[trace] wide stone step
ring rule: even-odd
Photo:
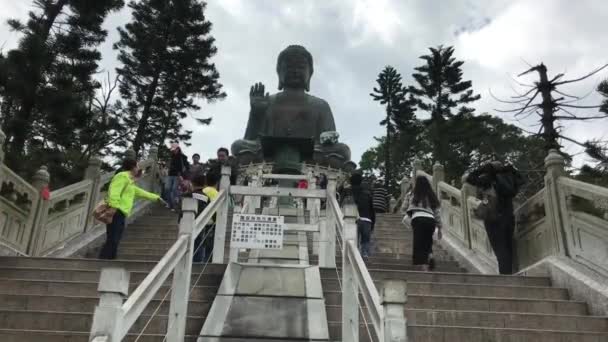
[[[60,281],[83,282],[98,283],[100,278],[100,272],[95,270],[63,269],[47,269],[25,268],[0,268],[0,273],[1,279],[47,281]],[[224,276],[220,273],[208,273],[206,269],[202,276],[199,269],[192,272],[191,282],[203,286],[219,286]],[[136,284],[141,282],[150,273],[143,271],[130,271],[130,282]],[[170,285],[172,281],[172,276],[169,276],[164,284]],[[194,267],[200,268],[199,264],[194,264]]]
[[[172,239],[176,240],[178,235],[177,231],[173,232],[169,231],[165,231],[141,230],[131,231],[127,229],[124,234],[124,239],[161,239],[165,240]]]
[[[368,269],[374,281],[379,281],[392,279],[416,282],[451,283],[484,284],[512,285],[519,286],[532,286],[551,287],[550,277],[529,277],[502,275],[487,275],[459,273],[425,272],[405,271],[386,270]],[[322,281],[329,280],[334,280],[338,277],[335,269],[323,268],[319,271],[321,272]]]
[[[89,331],[77,332],[62,331],[34,330],[3,329],[0,329],[0,341],[5,342],[85,342],[89,342]],[[137,336],[140,334],[130,334],[122,341],[125,342],[153,342],[166,342],[165,334],[144,334],[140,337]],[[198,334],[194,336],[190,335],[186,336],[184,342],[196,342],[198,338]]]
[[[408,324],[413,325],[472,326],[498,328],[529,329],[535,329],[565,331],[573,331],[604,332],[608,334],[608,318],[604,317],[569,315],[559,315],[524,313],[511,313],[480,311],[427,310],[419,309],[407,309],[406,314]]]
[[[606,333],[570,331],[538,330],[526,329],[490,328],[468,327],[432,326],[413,325],[415,326],[408,326],[408,340],[419,342],[521,342],[605,342]],[[359,341],[364,342],[377,341],[371,324],[366,327],[362,322],[359,329]],[[329,322],[330,341],[341,341],[341,322]]]
[[[585,315],[588,313],[586,303],[574,301],[539,299],[504,298],[459,296],[425,295],[416,295],[412,294],[407,296],[406,308],[421,309],[455,310],[474,311],[506,312],[525,313],[559,314],[570,315]],[[341,293],[337,292],[324,292],[325,300],[327,305],[341,305]]]
[[[408,327],[408,336],[412,341],[421,342],[451,342],[456,341],[479,342],[495,341],[506,342],[520,342],[524,341],[545,342],[606,342],[606,333],[598,333],[578,331],[563,331],[524,329],[492,328],[463,327],[413,325]]]
[[[412,257],[401,259],[397,259],[385,257],[378,257],[371,255],[366,262],[367,268],[382,268],[381,266],[391,267],[391,265],[412,265]],[[434,259],[436,260],[436,264],[446,268],[451,267],[455,269],[460,269],[459,265],[456,261],[450,260],[444,260],[438,259],[434,254]],[[342,259],[341,255],[336,255],[336,263],[340,265],[342,264]],[[319,256],[315,255],[311,255],[310,258],[311,261],[317,261]]]
[[[2,299],[2,310],[37,311],[47,311],[51,310],[63,312],[71,312],[90,313],[94,312],[94,308],[99,304],[99,299],[94,296],[69,296],[47,295],[35,295],[29,294],[25,295],[4,295],[0,294],[0,299]],[[193,316],[204,316],[209,312],[212,301],[205,301],[190,300],[188,307],[188,315]],[[158,307],[158,314],[167,315],[169,311],[170,297],[164,301],[157,299],[151,301],[144,311],[143,315],[152,315]]]
[[[546,299],[566,300],[570,299],[569,294],[567,289],[560,288],[544,287],[516,286],[492,285],[453,283],[437,283],[407,282],[407,295],[434,295],[457,296],[484,297],[513,298]],[[341,291],[341,284],[336,280],[332,281],[324,280],[322,284],[324,291]],[[382,282],[375,282],[377,290],[381,288]]]
[[[97,296],[98,283],[93,282],[60,281],[34,280],[0,279],[0,294],[39,295],[74,296]],[[212,300],[217,292],[217,286],[202,286],[196,285],[191,292],[191,298],[195,300]],[[170,286],[162,286],[153,298],[162,299],[170,289]],[[139,284],[131,283],[129,293],[132,293]]]
[[[157,264],[156,262],[136,261],[107,260],[91,259],[72,259],[48,258],[13,257],[0,257],[0,268],[28,268],[58,270],[63,269],[75,270],[98,271],[105,267],[119,267],[124,268],[128,271],[151,271]],[[226,268],[226,264],[209,264],[205,266],[201,264],[193,264],[193,272],[198,273],[204,268],[206,273],[211,274],[223,274]]]
[[[93,313],[71,313],[51,311],[26,311],[0,310],[0,329],[46,330],[86,332],[90,330],[93,319]],[[138,334],[142,332],[152,334],[162,334],[166,332],[168,321],[168,316],[164,315],[143,315],[138,319],[130,330],[130,332]],[[199,333],[204,323],[205,317],[199,316],[197,317],[187,317],[186,324],[186,334],[190,335],[194,335]]]

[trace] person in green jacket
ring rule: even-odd
[[[99,255],[99,259],[115,259],[117,255],[117,251],[125,226],[126,218],[130,216],[134,205],[135,199],[139,198],[154,201],[164,202],[159,195],[145,191],[135,184],[135,179],[140,176],[142,171],[139,166],[136,160],[128,159],[123,161],[121,168],[114,176],[111,181],[108,191],[107,205],[116,210],[111,223],[106,226],[106,232],[107,236],[106,241]]]

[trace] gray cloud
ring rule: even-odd
[[[607,62],[608,37],[603,31],[603,24],[608,14],[608,3],[591,0],[582,1],[470,0],[465,1],[363,0],[346,1],[332,0],[299,1],[295,0],[209,0],[207,16],[214,24],[213,31],[219,51],[214,60],[220,72],[228,97],[224,101],[203,105],[201,112],[192,114],[199,117],[214,116],[210,127],[197,126],[191,119],[187,123],[195,132],[189,153],[200,152],[204,158],[213,156],[218,146],[226,146],[243,135],[249,110],[248,88],[255,82],[262,81],[270,92],[276,91],[275,63],[278,53],[289,44],[302,44],[310,50],[315,59],[315,72],[311,86],[311,93],[326,99],[331,105],[342,140],[351,146],[355,161],[374,143],[373,137],[383,134],[379,124],[384,110],[370,99],[369,94],[381,69],[388,64],[395,66],[402,74],[406,83],[411,83],[412,68],[420,64],[418,57],[427,53],[427,48],[438,44],[455,45],[458,57],[465,60],[465,77],[472,80],[475,88],[483,97],[476,105],[478,112],[491,112],[501,105],[489,96],[488,88],[502,98],[513,94],[510,86],[515,84],[509,77],[527,69],[524,59],[530,63],[545,62],[553,73],[566,71],[572,78]],[[113,71],[117,62],[111,45],[117,38],[115,27],[126,23],[131,18],[125,10],[107,19],[106,27],[111,34],[102,48],[105,57],[101,68]],[[566,127],[567,131],[579,138],[608,136],[608,124],[573,124]],[[4,10],[0,16],[3,21],[8,17],[24,17],[28,6],[11,0],[0,0]],[[586,94],[596,86],[600,76],[582,84],[574,85],[567,90],[575,94]],[[8,47],[13,46],[17,38],[2,28],[0,38]],[[600,100],[595,93],[584,101],[595,105]],[[576,148],[568,146],[569,151],[577,152]]]

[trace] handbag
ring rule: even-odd
[[[92,214],[95,220],[105,224],[110,224],[112,221],[117,209],[110,207],[106,198],[99,202],[95,207]],[[124,192],[129,184],[127,183],[122,190],[120,197],[124,194]],[[108,195],[109,197],[109,190]]]
[[[485,221],[496,221],[498,218],[497,202],[498,202],[496,190],[493,185],[488,188],[486,189],[481,189],[478,193],[478,198],[481,202],[473,211],[474,215],[479,219]]]

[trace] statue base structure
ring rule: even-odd
[[[261,140],[263,159],[274,162],[274,166],[273,173],[282,174],[301,174],[301,166],[302,162],[312,160],[314,149],[314,139],[282,137],[263,137]]]

